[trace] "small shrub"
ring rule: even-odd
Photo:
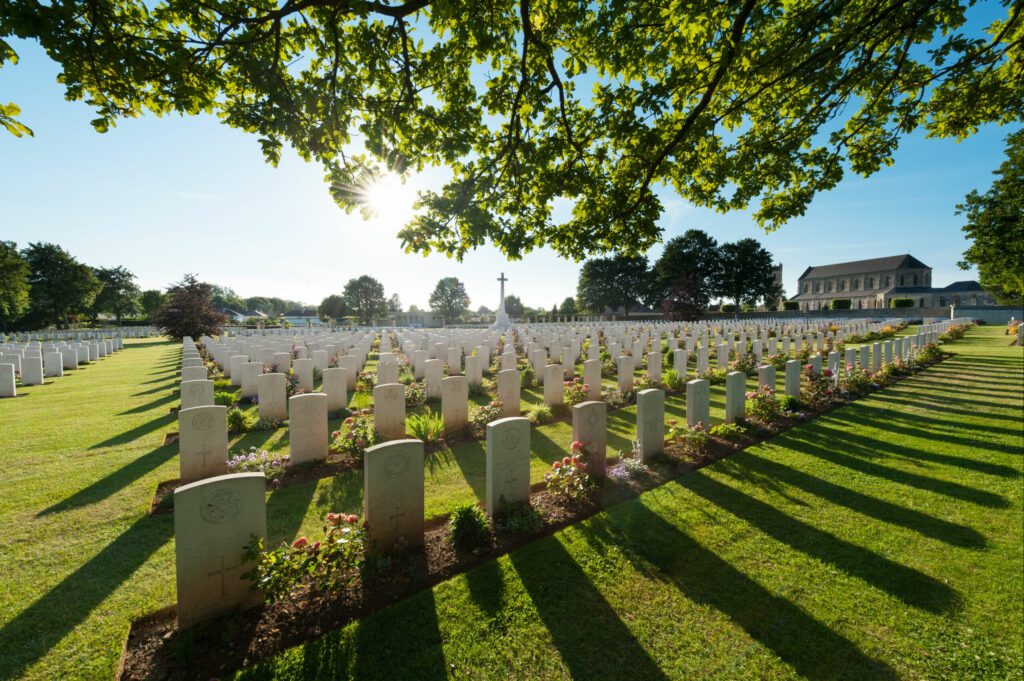
[[[532,365],[528,364],[520,371],[520,383],[522,388],[530,388],[536,386],[536,376]]]
[[[286,452],[271,452],[252,446],[247,452],[230,457],[227,462],[228,473],[261,472],[270,477],[280,472],[289,465],[290,457]]]
[[[969,324],[951,324],[945,333],[940,336],[940,340],[947,342],[962,339],[971,325]]]
[[[720,306],[720,312],[725,313],[733,313],[737,312],[738,308],[736,304],[725,303]]]
[[[355,392],[371,393],[376,384],[376,373],[368,371],[363,371],[357,376]]]
[[[624,391],[618,388],[611,388],[604,391],[602,398],[606,403],[608,407],[614,409],[626,407],[632,403],[636,394],[631,391]]]
[[[359,411],[344,420],[343,424],[345,431],[338,430],[332,433],[332,447],[337,451],[361,460],[365,453],[366,449],[384,441],[383,436],[374,428],[367,411]]]
[[[484,511],[475,504],[469,503],[458,507],[451,514],[448,525],[448,533],[456,549],[463,551],[476,551],[487,546],[491,543],[491,534],[489,521]]]
[[[874,382],[870,374],[858,365],[851,363],[847,363],[845,373],[840,382],[840,387],[848,393],[859,396],[867,394],[871,389]]]
[[[648,466],[642,462],[640,454],[640,445],[639,440],[633,440],[630,452],[618,452],[619,462],[608,470],[608,476],[617,479],[632,479],[641,478],[649,474],[650,470]]]
[[[284,543],[276,549],[266,550],[262,537],[254,536],[245,548],[245,562],[255,562],[253,569],[241,576],[253,581],[253,586],[261,592],[265,600],[270,603],[290,596],[295,588],[308,581],[322,592],[334,591],[350,584],[356,579],[365,556],[366,533],[357,516],[329,513],[326,517],[323,540],[311,542],[303,535],[290,545]]]
[[[232,392],[224,391],[218,391],[214,393],[214,404],[223,406],[232,407],[238,402],[238,395]]]
[[[758,363],[755,355],[751,351],[738,356],[737,359],[730,363],[730,370],[743,372],[746,376],[757,376],[758,370]]]
[[[783,301],[783,310],[790,311],[795,311],[800,309],[798,301]]]
[[[910,298],[892,298],[889,302],[889,308],[910,308],[914,306],[914,301]]]
[[[479,384],[473,384],[469,385],[468,393],[470,397],[475,398],[488,397],[489,395],[487,388],[481,383]]]
[[[670,426],[667,439],[679,445],[685,455],[697,461],[706,460],[710,452],[711,437],[703,424],[699,422],[693,426],[688,426],[673,419],[667,422]]]
[[[588,399],[590,386],[584,383],[578,378],[573,378],[572,380],[564,382],[564,402],[570,406],[582,403]]]
[[[219,391],[238,390],[240,386],[232,386],[230,379],[219,379],[214,381],[214,390]]]
[[[816,411],[823,411],[841,402],[841,395],[840,390],[835,384],[830,370],[825,369],[819,374],[814,374],[813,367],[809,366],[804,369],[805,380],[802,386],[800,400],[802,404]]]
[[[681,390],[685,385],[685,380],[683,376],[674,369],[667,369],[663,374],[663,382],[666,388],[671,391]]]
[[[578,504],[586,500],[594,490],[596,486],[590,475],[586,471],[586,465],[582,453],[586,445],[578,441],[572,443],[573,455],[567,456],[560,460],[553,462],[551,471],[544,475],[548,492],[562,503],[566,505]]]
[[[472,409],[469,416],[470,428],[474,435],[478,437],[482,437],[486,435],[486,428],[488,424],[501,418],[503,412],[501,403],[495,400],[486,405],[478,406]]]
[[[775,396],[775,391],[768,386],[760,386],[757,390],[746,392],[746,411],[748,416],[766,426],[772,425],[782,419],[782,408]]]
[[[254,416],[247,412],[237,408],[229,408],[227,411],[227,423],[228,431],[232,433],[243,433],[248,431],[255,422]]]
[[[426,402],[426,397],[425,386],[423,383],[415,382],[407,385],[405,389],[405,403],[407,408],[417,408],[423,406]]]
[[[917,353],[916,358],[917,362],[923,365],[928,365],[933,364],[942,359],[943,353],[935,343],[929,343]]]
[[[797,412],[801,407],[801,405],[798,398],[788,395],[783,395],[778,398],[781,409],[785,413],[790,413]]]
[[[552,422],[554,418],[551,408],[547,405],[536,405],[527,410],[527,417],[530,422],[535,425],[544,425]]]
[[[438,413],[433,413],[428,411],[410,416],[407,420],[406,426],[410,435],[416,439],[420,439],[425,443],[433,443],[442,441],[444,436],[444,430],[443,417]]]
[[[531,504],[527,503],[507,504],[503,498],[499,502],[499,508],[496,514],[494,523],[496,531],[509,534],[531,534],[539,531],[544,525],[543,518]]]
[[[706,380],[712,385],[721,385],[725,383],[726,379],[726,371],[714,368],[710,368],[705,372],[699,374],[699,378]]]
[[[249,428],[250,431],[268,431],[277,429],[281,426],[281,422],[273,419],[265,418],[258,418]]]
[[[724,439],[734,442],[742,441],[746,435],[746,429],[741,425],[737,423],[726,424],[726,422],[712,426],[709,430],[709,434],[714,437],[718,437]]]
[[[838,298],[832,300],[830,304],[830,309],[835,310],[848,310],[852,308],[852,300],[848,298]]]

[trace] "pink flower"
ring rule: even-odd
[[[300,549],[304,547],[308,544],[308,540],[304,535],[295,540],[292,545],[292,548],[296,549]]]
[[[340,431],[335,430],[337,431],[333,431],[331,434],[332,439],[336,439],[339,435],[340,433]]]
[[[560,469],[562,465],[562,461],[554,461],[552,465],[553,469],[556,470]]]
[[[565,456],[567,457],[563,457],[562,462],[565,465],[569,465],[572,461],[571,457]]]
[[[321,542],[320,541],[316,541],[310,546],[309,550],[312,551],[316,551],[320,548],[321,544]]]
[[[348,417],[343,422],[345,426],[349,426],[350,427],[354,422],[354,421],[353,417]]]
[[[584,445],[584,443],[580,441],[573,441],[571,445],[571,450],[576,451],[583,449]]]
[[[366,440],[362,438],[361,438],[357,440],[357,445],[362,448],[366,446]]]
[[[346,517],[346,521],[350,524],[354,524],[358,521],[358,517],[354,514],[350,514]]]
[[[576,460],[578,461],[575,461],[575,466],[579,469],[583,469],[586,467],[586,463],[580,460]]]

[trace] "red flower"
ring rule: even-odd
[[[584,447],[584,443],[581,441],[573,441],[571,445],[571,449],[574,451],[582,450]]]
[[[344,420],[344,425],[349,427],[353,424],[354,420],[353,417],[349,417]]]
[[[567,456],[562,459],[562,463],[565,465],[569,465],[570,464],[572,460],[570,457]]]
[[[358,521],[358,517],[354,514],[351,514],[346,517],[346,521],[350,524],[354,524]]]
[[[300,549],[304,547],[308,544],[308,540],[304,535],[295,540],[292,545],[292,548],[296,549]]]
[[[321,542],[320,541],[316,541],[310,546],[309,550],[312,551],[316,551],[320,548],[321,544]]]
[[[586,463],[584,461],[578,460],[575,463],[576,468],[580,469],[584,469],[586,467]]]

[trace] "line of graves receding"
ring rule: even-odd
[[[545,378],[545,402],[560,403],[565,378],[584,346],[590,354],[583,368],[598,360],[597,348],[604,345],[617,360],[620,386],[634,377],[627,360],[640,356],[651,341],[659,348],[664,333],[677,370],[686,373],[685,355],[695,354],[697,372],[706,367],[713,347],[720,367],[729,347],[741,354],[747,351],[746,334],[753,332],[752,352],[797,349],[805,342],[823,349],[826,338],[868,334],[882,323],[856,320],[824,333],[819,329],[791,326],[731,327],[605,324],[600,327],[514,329],[503,337],[484,331],[457,332],[438,342],[439,335],[398,328],[381,334],[377,373],[384,379],[374,389],[376,423],[391,440],[366,449],[363,459],[363,503],[368,552],[383,555],[424,545],[424,442],[405,438],[405,385],[395,382],[399,355],[391,350],[393,332],[416,372],[441,399],[444,424],[454,429],[466,426],[469,387],[498,354],[498,390],[511,404],[518,389],[517,355],[526,355]],[[266,537],[266,479],[263,473],[226,474],[228,441],[225,407],[212,404],[212,381],[205,378],[207,367],[192,338],[183,341],[179,452],[182,484],[174,492],[178,627],[183,629],[229,610],[261,600],[246,577],[245,549],[253,537]],[[290,417],[291,466],[327,457],[327,413],[347,403],[346,395],[379,335],[375,329],[350,334],[310,336],[282,351],[280,344],[234,338],[201,338],[204,348],[225,373],[260,396],[259,406]],[[490,422],[486,428],[486,477],[484,506],[492,516],[500,505],[530,501],[530,422],[516,413]],[[830,370],[834,376],[859,365],[877,368],[898,358],[908,359],[951,327],[968,319],[922,326],[916,334],[847,350],[842,363],[837,352],[811,356],[803,369],[811,376]],[[607,459],[607,404],[599,400],[586,400],[571,407],[573,439],[583,447],[587,473],[596,480],[604,479]],[[665,391],[653,387],[637,393],[637,444],[641,460],[650,460],[665,449]],[[697,377],[686,383],[686,423],[709,423],[710,384]],[[745,416],[745,374],[731,371],[726,377],[726,423],[736,422]],[[324,392],[285,396],[281,382],[289,369],[312,389],[312,369],[336,377],[322,382]],[[792,358],[785,363],[787,394],[800,394],[801,361]],[[761,365],[757,373],[759,383],[774,387],[774,366]],[[660,376],[660,351],[647,354],[649,377]],[[566,365],[548,363],[553,347]],[[444,378],[443,364],[454,374]],[[618,352],[629,347],[631,356]]]
[[[125,338],[151,337],[153,330],[147,327],[108,330],[19,334],[0,344],[0,397],[16,397],[19,381],[22,386],[33,386],[51,383],[50,379],[63,377],[65,373],[99,361],[123,349]]]

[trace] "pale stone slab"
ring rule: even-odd
[[[787,360],[785,367],[785,394],[790,397],[799,398],[800,393],[801,367],[799,360]]]
[[[662,379],[663,359],[660,349],[660,343],[659,347],[651,351],[647,356],[648,362],[648,378],[653,381],[660,383]]]
[[[260,418],[276,421],[283,421],[287,419],[287,379],[284,373],[276,373],[261,374],[257,379],[257,393],[258,409]]]
[[[734,371],[726,374],[726,396],[725,423],[734,423],[745,417],[746,393],[746,386],[745,388],[746,376],[744,372]]]
[[[486,430],[486,509],[488,514],[493,517],[503,504],[528,503],[530,495],[530,425],[528,419],[520,417],[508,417],[488,423]]]
[[[521,384],[519,371],[515,369],[507,369],[498,373],[497,384],[497,389],[498,399],[502,406],[502,412],[505,417],[517,417],[521,414],[520,394]]]
[[[378,384],[398,383],[399,373],[399,364],[395,362],[387,362],[383,363],[379,363],[376,370]]]
[[[240,386],[241,382],[240,368],[242,363],[248,362],[248,355],[232,355],[229,359],[227,366],[229,367],[229,372],[224,372],[231,378],[231,385],[236,386]]]
[[[664,450],[665,432],[665,391],[658,389],[648,389],[640,391],[637,395],[637,438],[639,446],[641,460],[647,462]]]
[[[449,376],[442,380],[441,408],[444,425],[444,432],[447,434],[459,432],[468,426],[469,419],[468,404],[468,382],[465,376]]]
[[[292,359],[292,354],[289,352],[277,352],[272,355],[271,362],[271,366],[272,372],[277,373],[288,374],[291,369]]]
[[[79,364],[84,364],[89,363],[90,359],[89,350],[87,346],[80,346],[75,348],[77,355]]]
[[[857,348],[845,348],[845,356],[844,358],[845,362],[844,371],[848,371],[848,369],[852,369],[857,363]]]
[[[688,352],[684,349],[676,349],[672,351],[673,361],[673,367],[680,377],[685,378],[687,371]]]
[[[321,393],[308,393],[290,397],[288,401],[289,421],[290,466],[326,459],[328,452],[328,421],[327,396]]]
[[[839,353],[835,351],[830,351],[827,360],[828,364],[827,365],[829,370],[832,374],[834,376],[838,375],[839,367],[840,357]]]
[[[13,365],[15,373],[19,375],[21,374],[21,366],[22,356],[19,354],[0,354],[0,363],[5,363]]]
[[[873,343],[871,348],[872,360],[872,368],[873,372],[877,372],[881,369],[882,351],[882,347],[881,343]]]
[[[862,345],[858,350],[860,357],[860,365],[862,370],[867,371],[870,369],[870,350],[868,345]]]
[[[564,402],[564,390],[563,371],[561,365],[557,364],[549,364],[544,367],[544,403],[549,406],[561,404]]]
[[[214,381],[205,379],[201,380],[183,381],[180,386],[180,394],[181,400],[180,409],[188,409],[196,407],[209,406],[214,405]]]
[[[449,369],[449,374],[461,374],[462,370],[462,365],[461,348],[457,347],[451,347],[447,349],[446,356],[446,363]]]
[[[7,363],[0,363],[0,398],[7,397],[17,397],[15,375],[15,365]]]
[[[421,547],[424,542],[424,446],[422,441],[409,439],[388,442],[368,448],[364,456],[364,513],[368,535],[368,550],[374,554],[388,554],[402,548]]]
[[[724,370],[728,368],[729,356],[729,350],[727,345],[723,344],[719,344],[716,349],[717,369]]]
[[[373,390],[374,412],[374,426],[384,438],[391,440],[401,439],[405,438],[405,386],[399,383],[377,384]]]
[[[254,535],[266,539],[265,477],[263,473],[242,473],[214,477],[181,486],[174,491],[174,517],[178,627],[186,629],[202,621],[236,608],[259,605],[262,599],[258,591],[253,590],[251,582],[240,577],[253,567],[244,563],[245,548]]]
[[[315,368],[322,372],[329,368],[329,354],[327,350],[315,350],[310,354]]]
[[[361,365],[359,358],[350,355],[346,355],[338,358],[337,362],[339,367],[345,369],[347,373],[347,390],[352,393],[355,389]]]
[[[203,361],[201,357],[195,356],[197,357],[187,357],[183,358],[182,363],[182,368],[190,367],[203,366]],[[101,350],[101,356],[104,356],[102,352]]]
[[[187,381],[200,380],[207,380],[209,376],[208,369],[204,366],[199,367],[191,367],[183,368],[181,372],[181,382],[183,383]]]
[[[293,372],[297,380],[298,387],[307,391],[312,391],[314,388],[314,382],[313,371],[314,367],[312,359],[304,358],[299,359],[295,359],[292,363]]]
[[[634,384],[634,375],[633,377],[634,366],[632,357],[623,355],[617,358],[617,385],[620,390],[625,391],[632,391]]]
[[[45,353],[44,360],[44,377],[63,377],[63,358],[60,352],[53,351]]]
[[[774,391],[776,386],[777,374],[776,369],[774,365],[763,365],[758,367],[758,384],[759,388],[766,386]]]
[[[606,467],[607,429],[606,419],[607,407],[604,401],[586,401],[572,407],[572,426],[573,440],[584,443],[584,455],[587,465],[587,473],[598,480],[605,478]]]
[[[37,356],[31,356],[27,355],[22,358],[21,367],[21,374],[22,384],[26,386],[33,385],[44,385],[44,376],[42,358]]]
[[[322,373],[322,385],[321,389],[328,399],[328,413],[335,413],[346,408],[348,403],[347,386],[347,373],[346,369],[340,368],[325,368]]]
[[[65,347],[61,352],[64,370],[76,370],[78,367],[78,355],[76,349],[69,347]]]
[[[516,369],[517,359],[515,355],[506,353],[501,355],[500,371]]]
[[[470,386],[478,386],[482,385],[483,369],[483,358],[477,355],[468,355],[465,359],[465,367],[467,379]]]
[[[583,382],[588,388],[588,394],[587,396],[589,400],[601,400],[601,387],[602,383],[601,376],[601,361],[598,359],[588,359],[583,364]]]
[[[710,383],[704,379],[695,379],[686,383],[686,420],[688,426],[694,426],[700,423],[706,428],[710,427]]]
[[[179,455],[180,477],[182,483],[188,483],[225,474],[226,470],[228,436],[227,432],[226,415],[227,407],[220,405],[212,405],[179,410],[178,414],[179,426]]]
[[[240,397],[250,399],[255,397],[258,398],[258,380],[263,372],[263,364],[259,362],[246,362],[241,364],[239,368],[240,380]]]
[[[428,399],[435,399],[441,397],[441,385],[444,377],[443,372],[443,362],[438,359],[431,359],[424,362],[424,378],[425,394]]]
[[[811,356],[808,363],[812,368],[814,375],[820,376],[822,372],[822,360],[821,356],[816,354]]]

